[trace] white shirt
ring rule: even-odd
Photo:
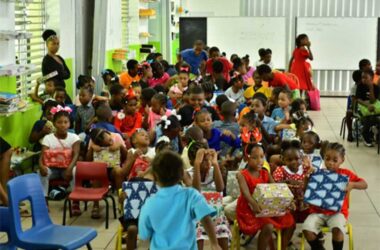
[[[210,167],[209,171],[204,181],[201,180],[201,185],[202,191],[216,191],[216,188],[214,180],[214,167]],[[194,167],[190,167],[192,168],[187,169],[187,171],[193,179],[194,173]]]
[[[244,91],[245,90],[241,89],[236,93],[233,91],[232,87],[229,87],[225,92],[225,94],[226,96],[239,104],[244,103],[245,101],[244,95]]]
[[[148,151],[144,154],[141,156],[147,157],[151,159],[153,159],[155,156],[155,148],[151,147],[148,147]],[[135,153],[136,149],[135,148],[132,148],[128,150],[131,151],[133,153]]]
[[[67,135],[68,136],[64,139],[58,139],[53,133],[46,135],[43,139],[41,144],[44,146],[48,147],[51,149],[62,149],[62,144],[64,148],[72,148],[73,144],[80,140],[79,136],[73,133],[68,132]]]

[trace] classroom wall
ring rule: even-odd
[[[380,16],[380,1],[374,0],[289,0],[285,1],[271,0],[241,0],[241,8],[243,16],[267,17],[272,17],[283,16],[287,17],[287,28],[290,35],[287,44],[287,57],[289,59],[294,48],[295,30],[295,16],[304,17],[375,17]],[[346,70],[314,70],[313,75],[313,79],[321,91],[322,95],[348,95],[352,83],[351,79],[352,71]],[[313,44],[319,41],[312,41]],[[376,61],[371,63],[375,65]]]
[[[208,1],[202,0],[181,0],[181,4],[185,11],[189,13],[184,15],[193,16],[239,16],[240,12],[240,3],[247,0],[241,0],[240,2],[236,0],[230,1],[232,0],[206,0]]]

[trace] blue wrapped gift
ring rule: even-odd
[[[146,200],[157,192],[158,188],[156,184],[152,181],[128,181],[123,183],[122,188],[126,195],[126,199],[124,201],[124,217],[126,220],[131,219],[138,219],[140,212],[141,208],[144,204]]]
[[[320,169],[311,175],[305,193],[304,197],[304,201],[309,204],[328,210],[335,211],[340,211],[343,204],[344,198],[346,194],[345,190],[347,185],[349,181],[349,177],[342,175],[326,170]]]

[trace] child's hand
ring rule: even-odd
[[[302,158],[302,165],[307,167],[308,168],[312,168],[312,166],[311,161],[307,155],[304,155]]]
[[[346,190],[347,193],[351,191],[354,187],[354,183],[353,182],[349,182],[347,185]]]
[[[249,206],[251,209],[255,214],[259,214],[262,210],[262,209],[259,204],[255,203],[249,203]]]
[[[93,151],[96,152],[100,152],[102,149],[103,148],[98,145],[93,144],[92,147]]]
[[[229,137],[231,137],[234,141],[236,137],[235,136],[230,130],[224,130],[223,129],[222,134]]]
[[[47,176],[48,172],[48,167],[46,166],[41,166],[39,170],[41,176]]]
[[[201,162],[202,163],[206,153],[206,149],[200,148],[202,149],[200,149],[197,151],[194,163],[195,166],[200,166]]]
[[[218,156],[216,151],[214,150],[216,149],[209,149],[208,152],[211,157],[212,161],[212,164],[215,165],[213,166],[218,165]]]
[[[49,134],[53,131],[52,130],[51,127],[46,124],[45,124],[42,130],[43,134],[46,134],[44,135]]]
[[[71,168],[67,168],[64,172],[64,178],[66,181],[70,181],[71,180],[73,176],[72,174],[72,170]]]
[[[370,112],[374,112],[375,111],[375,107],[373,105],[369,105],[368,108],[368,109]]]

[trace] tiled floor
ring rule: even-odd
[[[350,169],[354,170],[358,175],[366,179],[370,187],[365,191],[353,191],[351,195],[350,216],[350,220],[353,225],[354,233],[355,250],[375,250],[380,249],[380,157],[377,153],[375,148],[367,148],[362,144],[357,148],[355,144],[344,141],[339,136],[339,131],[342,117],[344,116],[346,104],[346,98],[322,98],[322,112],[309,112],[315,124],[317,130],[323,140],[336,141],[343,143],[347,151],[345,166]],[[93,249],[115,249],[115,238],[118,225],[118,221],[111,219],[109,230],[105,229],[103,220],[94,220],[90,219],[90,210],[84,213],[80,217],[70,219],[68,224],[94,227],[98,232],[98,236],[92,243]],[[54,222],[59,224],[62,223],[62,202],[51,202],[51,216]],[[31,225],[31,218],[23,218],[23,224],[26,228]],[[327,235],[326,242],[326,249],[332,249],[331,244],[331,238]],[[147,244],[140,244],[138,249],[148,249]],[[348,249],[348,240],[346,237],[344,249]],[[5,236],[0,233],[0,242],[5,240]],[[298,245],[299,239],[294,236],[294,242]],[[256,244],[253,242],[249,249],[254,248]]]

